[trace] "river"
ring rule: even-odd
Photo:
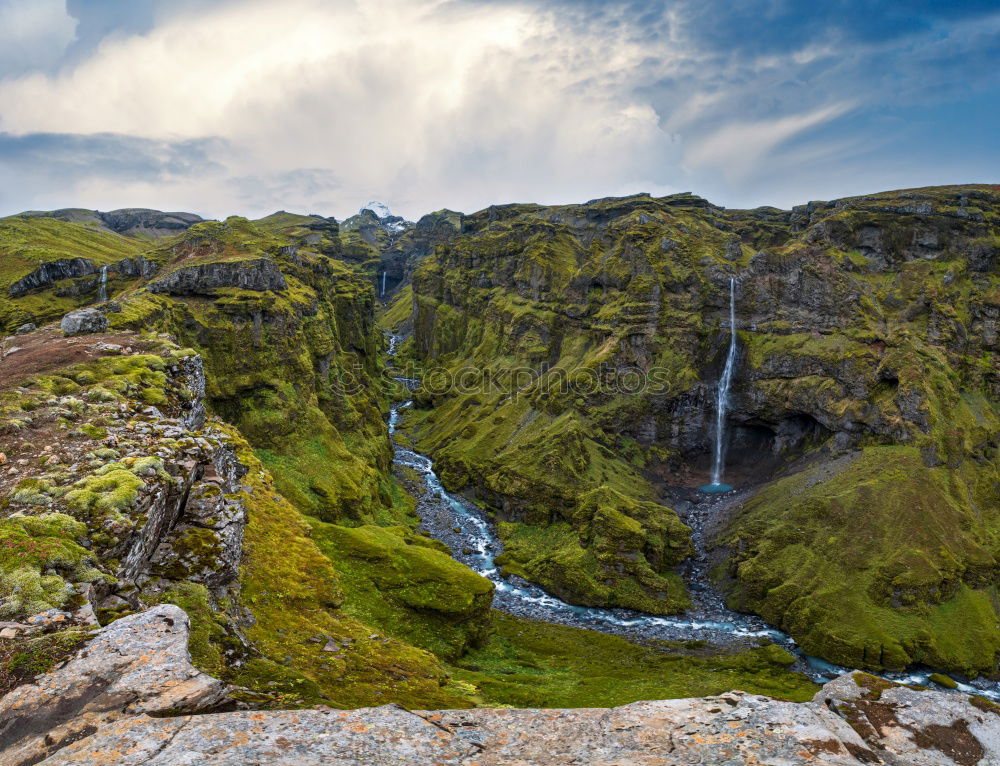
[[[722,649],[748,648],[767,641],[784,647],[798,658],[793,668],[821,683],[852,670],[803,653],[790,636],[768,625],[759,617],[730,610],[709,578],[701,534],[694,535],[696,554],[680,568],[692,598],[692,606],[681,616],[658,616],[632,610],[573,605],[516,576],[504,575],[494,560],[504,550],[491,521],[479,507],[459,495],[447,492],[435,472],[432,459],[402,444],[395,438],[402,412],[413,405],[411,399],[391,406],[388,424],[394,450],[394,465],[412,469],[420,478],[424,491],[416,498],[422,531],[448,545],[453,557],[495,584],[494,608],[521,617],[620,635],[630,639],[681,641],[703,640]],[[719,495],[707,495],[684,520],[690,525],[701,523],[720,504],[733,501]],[[920,668],[898,673],[880,673],[884,677],[901,683],[926,685],[933,670]],[[1000,683],[978,680],[959,684],[959,691],[981,694],[1000,701]],[[400,337],[389,335],[389,357],[394,357]],[[420,381],[408,378],[395,378],[411,391]]]

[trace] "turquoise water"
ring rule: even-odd
[[[712,483],[714,484],[703,485],[699,487],[700,491],[707,494],[719,494],[731,491],[734,487],[731,485],[720,483]]]

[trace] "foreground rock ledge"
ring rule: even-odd
[[[737,691],[709,698],[640,702],[613,709],[410,711],[394,706],[355,710],[249,711],[184,715],[176,713],[211,710],[226,700],[226,686],[191,667],[187,650],[188,620],[179,608],[167,605],[114,622],[64,667],[0,699],[0,765],[55,764],[243,766],[247,764],[323,765],[500,764],[703,764],[792,766],[796,764],[859,764],[1000,766],[1000,714],[990,705],[959,694],[910,690],[862,674],[843,676],[825,686],[811,703],[795,704]]]

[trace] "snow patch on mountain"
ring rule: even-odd
[[[372,212],[379,220],[388,231],[399,232],[408,228],[410,224],[401,217],[394,215],[386,204],[377,200],[369,201],[369,202],[360,209],[358,213],[362,213],[367,210]]]

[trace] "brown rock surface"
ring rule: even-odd
[[[191,667],[187,651],[188,623],[185,613],[171,604],[113,622],[64,667],[0,699],[0,766],[91,764],[105,766],[236,766],[274,764],[301,766],[449,764],[488,766],[499,764],[565,764],[769,766],[887,764],[894,766],[1000,766],[1000,707],[959,694],[910,689],[866,674],[848,674],[828,683],[810,703],[798,704],[736,691],[708,698],[639,702],[612,709],[488,709],[414,712],[395,705],[354,710],[243,711],[190,715],[215,709],[225,700],[225,685]]]

